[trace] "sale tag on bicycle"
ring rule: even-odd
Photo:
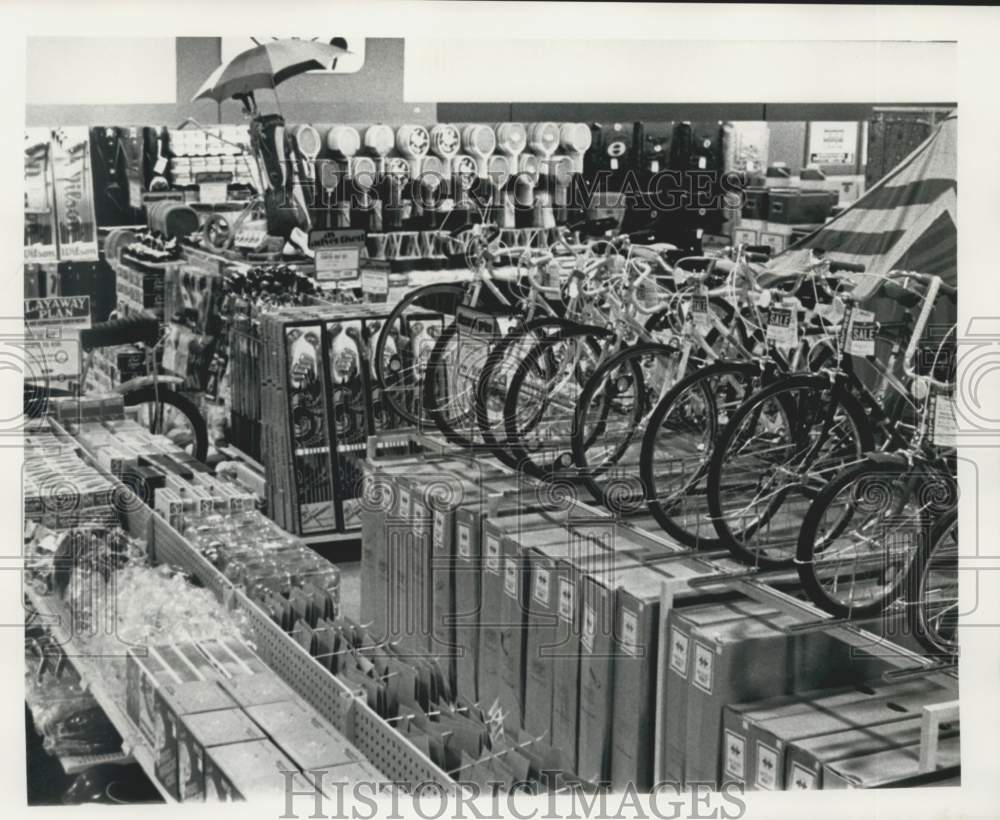
[[[875,347],[876,325],[874,312],[855,308],[851,313],[848,321],[849,325],[846,337],[845,352],[851,355],[862,357],[870,357],[875,355]]]
[[[933,405],[931,409],[932,427],[932,439],[935,446],[944,447],[956,447],[958,431],[955,402],[953,396],[943,395],[938,395],[933,398]]]
[[[694,294],[691,299],[691,314],[695,327],[702,331],[707,331],[711,326],[711,320],[709,314],[709,307],[708,296],[701,294]]]
[[[766,332],[766,339],[779,347],[795,348],[798,344],[798,318],[796,309],[775,306],[768,309],[768,324]]]

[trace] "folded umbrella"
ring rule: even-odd
[[[281,39],[260,44],[239,54],[228,62],[220,66],[211,74],[191,100],[212,99],[218,102],[231,98],[251,100],[255,89],[264,88],[274,89],[280,83],[292,77],[310,70],[329,70],[338,57],[351,53],[344,48],[317,40]]]

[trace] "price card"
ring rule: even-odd
[[[932,440],[935,446],[946,447],[956,447],[958,430],[955,401],[953,396],[938,395],[933,398],[932,417]]]
[[[794,348],[798,343],[798,320],[796,308],[787,308],[775,306],[769,309],[766,339],[779,347]]]
[[[845,353],[856,356],[865,357],[875,356],[875,347],[876,325],[874,312],[854,307],[845,318],[843,324],[841,343]]]
[[[696,328],[702,331],[708,331],[711,327],[711,320],[709,314],[709,307],[708,296],[701,294],[695,294],[691,300],[691,314]]]
[[[360,264],[360,250],[356,248],[322,248],[315,251],[315,264],[316,278],[318,282],[337,282],[347,279],[358,279]]]
[[[383,295],[388,294],[389,288],[389,273],[386,271],[363,271],[361,275],[361,283],[362,289],[365,294],[378,295]]]
[[[228,186],[231,182],[233,175],[229,172],[207,172],[195,174],[195,180],[199,187],[199,202],[206,204],[216,204],[225,203],[228,198]]]

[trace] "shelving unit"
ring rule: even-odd
[[[50,633],[69,663],[75,668],[85,690],[91,694],[123,739],[121,754],[105,755],[71,756],[59,759],[67,774],[73,774],[100,763],[138,763],[166,802],[176,802],[155,777],[153,753],[118,703],[105,686],[98,663],[64,626],[70,619],[70,614],[58,600],[41,594],[28,583],[24,585],[25,596],[46,623],[45,627]]]

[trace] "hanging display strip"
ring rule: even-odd
[[[34,128],[25,130],[24,160],[25,168],[25,193],[24,262],[49,262],[58,260],[58,250],[56,238],[54,181],[53,175],[51,131],[47,129]]]
[[[85,127],[71,127],[55,130],[52,140],[52,155],[59,261],[98,261],[98,245],[89,137],[89,130]]]

